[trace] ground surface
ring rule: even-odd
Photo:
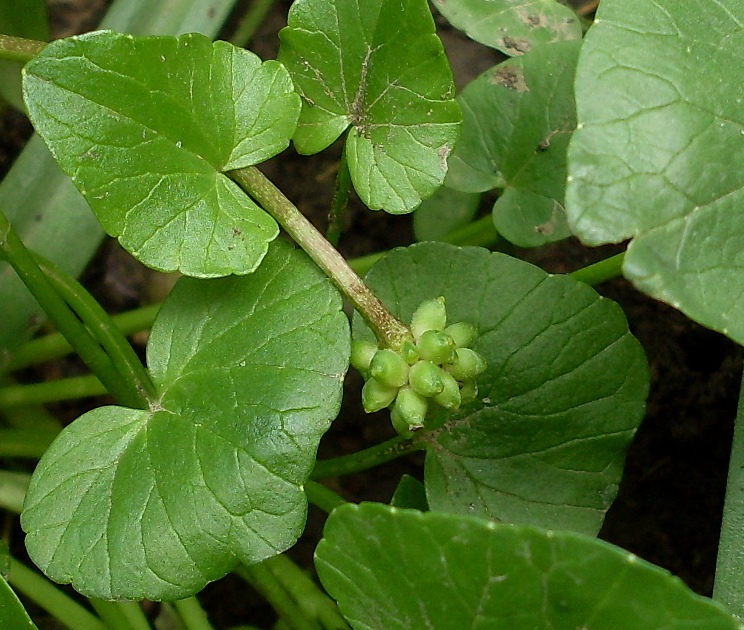
[[[628,454],[627,465],[619,496],[608,514],[601,536],[675,573],[701,594],[711,593],[729,449],[738,392],[742,357],[740,348],[723,337],[698,326],[674,310],[640,294],[621,279],[598,287],[599,292],[621,303],[633,331],[646,349],[653,379],[648,414]],[[288,153],[267,165],[266,173],[320,226],[334,188],[334,149],[317,158],[307,159]],[[151,275],[108,242],[86,275],[87,284],[110,309],[119,310],[139,305],[163,291]],[[341,247],[346,256],[356,256],[411,242],[410,218],[368,212],[357,205],[350,212]],[[387,421],[365,417],[354,402],[348,402],[320,448],[323,457],[354,451],[390,437]],[[246,622],[268,622],[271,616],[237,580],[229,579],[207,588],[202,597],[218,628]],[[420,461],[414,458],[391,464],[368,475],[354,475],[339,482],[338,489],[350,499],[388,500],[395,484],[403,471],[420,477]],[[494,54],[443,27],[443,34],[460,85],[495,62]],[[572,240],[540,250],[523,253],[524,257],[552,272],[569,272],[603,256]],[[90,28],[105,5],[103,1],[53,2],[55,33],[65,34]],[[31,129],[22,116],[7,111],[0,120],[0,172],[7,168]],[[275,56],[276,33],[283,24],[288,2],[279,2],[254,40],[252,48],[265,59]],[[322,516],[313,512],[306,536],[294,552],[298,560],[309,564],[312,549],[322,528]],[[60,410],[71,418],[82,410],[68,406]],[[350,387],[360,386],[352,376]]]

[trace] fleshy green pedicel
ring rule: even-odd
[[[352,346],[351,364],[361,372],[367,380],[362,391],[363,407],[369,413],[391,406],[391,421],[398,434],[410,436],[413,430],[423,427],[431,402],[452,411],[457,410],[461,405],[475,400],[478,392],[476,379],[487,367],[484,359],[471,347],[476,341],[478,332],[475,326],[467,322],[458,322],[447,326],[446,302],[442,296],[422,303],[414,312],[411,323],[413,340],[405,341],[399,349],[381,348],[369,341],[355,341]]]

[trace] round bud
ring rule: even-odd
[[[369,369],[372,359],[379,349],[375,343],[367,341],[358,341],[354,340],[351,345],[351,349],[350,364],[359,371],[365,375]]]
[[[460,393],[462,404],[465,404],[473,401],[477,398],[478,390],[477,385],[474,379],[467,379],[461,383],[460,389]]]
[[[406,423],[409,428],[419,428],[423,426],[428,407],[428,399],[415,392],[411,387],[402,387],[398,393],[393,406],[393,412],[397,413]]]
[[[400,355],[391,349],[387,348],[377,351],[372,360],[369,367],[369,372],[371,376],[385,385],[392,387],[400,387],[404,385],[408,382],[408,378],[409,366]]]
[[[390,415],[392,426],[399,435],[405,438],[410,438],[414,432],[406,420],[396,408],[394,407],[391,411]]]
[[[473,325],[467,322],[458,322],[447,327],[444,331],[447,334],[451,337],[458,348],[470,348],[477,338],[477,328]]]
[[[409,341],[405,341],[402,345],[400,351],[401,356],[405,360],[408,365],[412,365],[421,358],[418,350],[416,346],[413,342]]]
[[[453,361],[455,357],[455,344],[451,337],[442,331],[432,330],[428,330],[423,333],[418,340],[417,347],[422,359],[428,360],[439,365]]]
[[[453,362],[447,366],[447,370],[452,376],[458,380],[463,381],[474,378],[486,370],[487,365],[483,358],[478,353],[471,349],[467,348],[459,348],[456,352],[456,356]]]
[[[443,390],[434,397],[434,401],[446,409],[453,410],[458,408],[461,404],[461,396],[459,386],[456,380],[449,374],[445,372],[445,376],[442,380],[443,384]]]
[[[388,386],[373,378],[369,378],[363,387],[361,396],[364,409],[367,413],[372,413],[380,410],[390,405],[394,400],[398,392],[398,388]]]
[[[417,308],[412,317],[411,324],[411,330],[416,340],[425,332],[429,330],[444,330],[446,323],[446,310],[444,297],[439,297],[435,299],[426,301]]]
[[[444,387],[443,378],[446,373],[439,367],[429,361],[419,361],[411,366],[409,373],[409,384],[419,395],[430,398],[440,393]]]

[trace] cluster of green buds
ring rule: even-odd
[[[433,402],[449,410],[456,410],[463,404],[475,399],[477,395],[476,377],[487,368],[483,358],[471,348],[477,337],[477,330],[472,324],[461,322],[447,326],[445,299],[440,297],[422,303],[413,314],[411,325],[413,340],[406,340],[399,349],[381,348],[373,342],[355,341],[352,345],[351,364],[362,373],[366,380],[362,393],[362,402],[366,412],[371,413],[391,406],[391,418],[393,425],[399,433],[404,434],[423,426],[429,403]]]

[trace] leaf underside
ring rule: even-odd
[[[294,543],[304,527],[306,507],[303,485],[314,463],[318,442],[338,411],[349,352],[348,322],[341,310],[341,297],[309,259],[283,241],[276,241],[255,274],[205,281],[181,279],[160,311],[148,344],[149,366],[160,397],[146,411],[107,406],[89,412],[68,426],[45,454],[32,478],[22,517],[30,557],[52,580],[71,584],[84,595],[108,599],[179,599],[193,594],[240,563],[251,564],[284,551]]]

